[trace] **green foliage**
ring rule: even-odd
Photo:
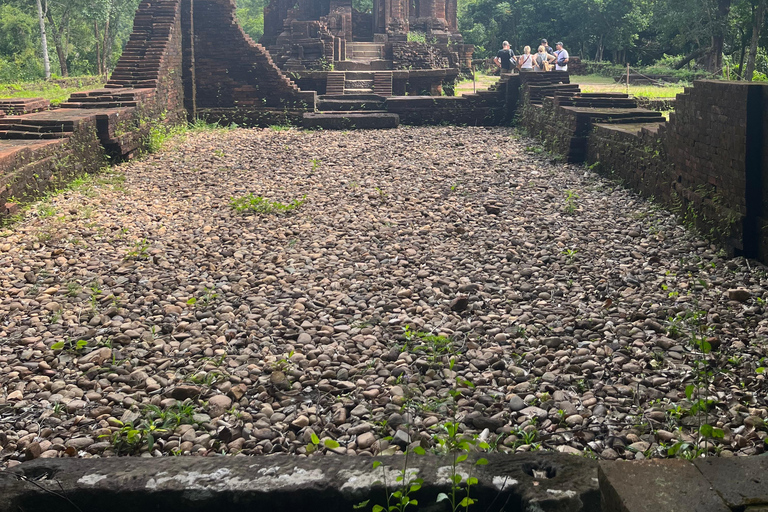
[[[87,341],[82,339],[76,341],[72,340],[68,340],[67,342],[62,341],[55,343],[51,346],[51,350],[62,350],[73,353],[80,353],[87,347],[88,343]]]
[[[319,438],[315,432],[311,432],[310,437],[310,441],[305,448],[307,455],[318,452],[324,447],[330,450],[334,450],[340,448],[340,444],[336,441],[332,439],[325,439],[321,445],[321,443]]]
[[[306,201],[306,195],[300,200],[294,200],[287,205],[276,201],[272,201],[260,196],[256,196],[252,193],[236,198],[232,198],[229,206],[239,213],[253,213],[263,215],[270,214],[289,213],[302,207]]]
[[[575,191],[571,190],[565,190],[565,205],[564,209],[566,213],[570,215],[574,215],[578,211],[578,207],[577,202],[579,196]]]
[[[262,36],[264,31],[264,16],[263,9],[268,2],[265,0],[237,0],[237,18],[244,30],[253,40],[258,42]]]
[[[427,43],[426,33],[419,31],[413,30],[408,32],[407,38],[408,42]]]
[[[123,424],[119,429],[110,436],[101,436],[109,438],[117,455],[135,455],[145,448],[150,452],[154,449],[156,438],[175,429],[180,425],[194,423],[193,415],[197,412],[195,406],[190,400],[179,402],[165,409],[152,405],[145,406],[141,413],[140,419],[135,422]]]
[[[443,360],[444,357],[452,355],[456,353],[453,343],[447,336],[435,335],[419,331],[413,331],[408,324],[404,332],[406,339],[408,350],[415,353],[426,353],[430,362],[435,363]]]
[[[136,240],[131,248],[127,250],[124,260],[139,260],[148,259],[149,255],[147,249],[149,248],[150,244],[146,239]]]

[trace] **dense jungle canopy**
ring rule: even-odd
[[[720,76],[728,72],[733,79],[749,74],[750,65],[756,72],[755,79],[764,79],[768,68],[768,30],[764,29],[767,0],[459,0],[459,24],[466,41],[476,45],[476,57],[481,58],[494,54],[506,38],[518,52],[526,45],[535,47],[543,36],[551,42],[561,39],[572,53],[586,59],[636,65],[663,64],[671,67],[694,66]],[[140,0],[0,0],[0,81],[9,82],[41,78],[45,76],[40,17],[44,19],[51,73],[60,76],[108,73],[114,66],[131,31],[133,15]],[[263,8],[266,0],[237,0],[239,18],[245,29],[255,40],[263,33]],[[354,0],[354,6],[361,10],[370,10],[371,0]]]

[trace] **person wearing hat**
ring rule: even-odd
[[[549,46],[547,40],[548,39],[542,39],[541,42],[541,47],[542,45],[545,49],[546,53],[551,54],[549,55],[554,55],[552,47]]]
[[[563,48],[563,42],[556,42],[556,49],[558,49],[554,52],[555,58],[556,56],[555,69],[557,71],[567,71],[568,69],[567,65],[569,61],[569,55],[567,51]]]
[[[514,52],[510,49],[510,45],[508,41],[504,41],[502,44],[502,48],[494,59],[495,64],[501,67],[501,73],[511,73],[513,65],[512,62],[517,60]]]

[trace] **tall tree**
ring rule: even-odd
[[[69,29],[70,17],[73,5],[71,1],[66,1],[56,2],[49,7],[47,0],[46,3],[47,20],[51,28],[51,33],[53,37],[60,68],[61,72],[61,76],[65,77],[69,76],[69,72],[67,60],[69,51],[68,33]],[[58,11],[55,15],[54,8]],[[58,24],[56,19],[58,16]]]
[[[754,11],[753,30],[750,44],[749,55],[747,59],[746,69],[744,73],[744,79],[748,81],[752,81],[754,73],[757,53],[758,44],[760,37],[760,33],[763,25],[768,2],[768,0],[759,0],[758,4]]]
[[[45,24],[45,14],[43,11],[41,0],[36,0],[41,36],[41,42],[45,76],[46,80],[51,79],[50,59],[48,53],[48,48]]]

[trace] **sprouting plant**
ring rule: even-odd
[[[132,248],[126,252],[125,260],[134,260],[147,259],[149,256],[147,249],[149,248],[149,243],[146,239],[142,239],[135,242]]]
[[[82,289],[82,287],[75,281],[71,281],[67,283],[67,296],[72,297],[74,297],[78,295]]]
[[[332,439],[325,439],[321,445],[320,440],[316,433],[312,432],[310,436],[310,442],[306,447],[307,456],[320,450],[324,445],[324,447],[332,450],[340,447],[340,444],[336,441]]]
[[[435,335],[419,331],[413,331],[408,324],[404,332],[408,348],[414,352],[423,351],[427,353],[431,363],[439,362],[445,356],[451,355],[455,352],[452,341],[448,337],[440,335]],[[419,346],[414,344],[419,342]]]
[[[561,253],[566,256],[567,260],[567,264],[569,265],[573,264],[575,257],[575,256],[578,252],[578,250],[574,249],[566,249]]]
[[[232,198],[229,206],[239,213],[254,213],[263,215],[268,214],[289,213],[303,206],[306,201],[306,195],[300,200],[294,200],[287,205],[276,201],[271,201],[261,196],[256,196],[252,193],[236,198]]]
[[[450,455],[452,459],[451,464],[451,488],[450,495],[441,492],[437,498],[437,502],[448,500],[451,505],[451,512],[458,512],[462,507],[465,511],[477,501],[471,497],[471,486],[478,484],[478,479],[472,476],[471,467],[465,482],[458,469],[459,464],[467,460],[471,451],[475,447],[485,450],[490,449],[490,445],[483,441],[477,441],[476,437],[469,438],[460,434],[459,429],[459,422],[453,421],[442,425],[446,435],[436,437],[437,445],[439,450]],[[488,459],[480,458],[475,461],[475,466],[488,465]]]
[[[375,187],[375,189],[378,193],[381,201],[385,201],[387,197],[387,193],[383,191],[380,187]]]
[[[37,208],[37,214],[40,219],[54,216],[57,212],[55,207],[49,203],[41,202]]]
[[[72,340],[58,342],[51,345],[51,350],[65,350],[71,352],[79,352],[86,348],[89,343],[85,340],[80,339],[76,341]]]
[[[374,461],[373,466],[373,471],[381,466],[382,478],[382,482],[385,488],[386,505],[375,504],[372,508],[372,512],[404,512],[408,506],[417,506],[419,501],[412,497],[412,494],[418,491],[423,486],[423,479],[417,477],[417,470],[408,468],[408,463],[410,454],[424,455],[425,451],[422,447],[417,447],[412,450],[406,449],[403,459],[403,465],[396,479],[396,484],[393,492],[390,492],[385,469],[380,461]],[[364,508],[368,504],[370,499],[355,506],[356,509]]]
[[[572,215],[576,213],[578,209],[577,201],[579,196],[575,191],[571,190],[565,190],[565,212],[570,215]]]
[[[210,288],[206,286],[203,294],[200,298],[192,297],[185,302],[189,305],[194,306],[202,305],[200,306],[204,307],[208,307],[217,299],[218,295]]]
[[[317,158],[313,158],[310,160],[311,166],[311,170],[313,173],[318,170],[321,164],[321,160]]]
[[[99,284],[95,281],[89,287],[90,291],[89,300],[92,311],[96,311],[97,308],[98,296],[104,292],[99,288]]]

